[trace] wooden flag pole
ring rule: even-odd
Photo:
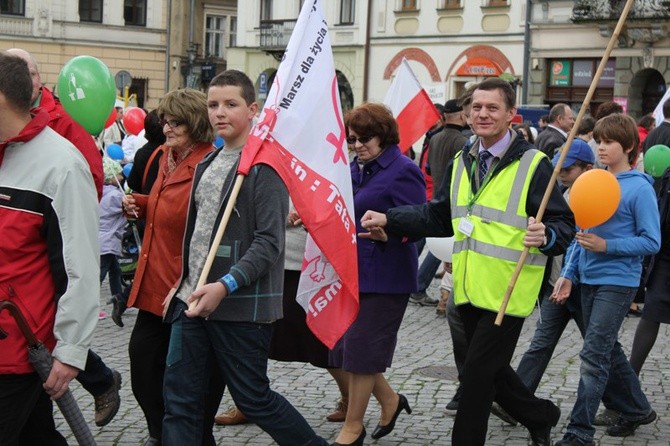
[[[635,0],[627,0],[619,19],[604,53],[576,119],[564,146],[566,149],[561,151],[561,153],[543,197],[536,218],[537,223],[541,221],[553,189],[555,185],[569,148],[576,135],[579,126],[590,104],[591,99],[598,84],[612,50],[617,41],[623,27],[626,19]],[[529,248],[525,247],[521,255],[507,289],[496,318],[495,325],[500,326],[504,317],[506,310],[508,304],[516,283],[529,252]]]
[[[227,202],[224,212],[208,254],[203,269],[195,289],[197,289],[205,285],[209,273],[220,244],[222,238],[235,205],[236,201],[245,178],[244,174],[238,174],[236,177],[231,194]],[[194,300],[189,305],[188,309],[193,312],[199,300]]]

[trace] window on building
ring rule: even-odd
[[[237,45],[237,17],[230,17],[230,26],[229,43],[229,47],[236,47]]]
[[[103,4],[102,0],[79,0],[79,13],[80,21],[85,22],[93,22],[102,23],[102,12]]]
[[[148,78],[139,78],[133,77],[132,82],[129,88],[129,95],[135,94],[137,99],[137,106],[143,108],[148,98],[147,94],[148,88]]]
[[[272,18],[272,0],[261,0],[260,5],[260,20],[271,20]]]
[[[0,0],[0,13],[3,14],[18,15],[25,16],[25,0]]]
[[[442,3],[442,8],[445,9],[456,9],[461,8],[461,0],[443,0]]]
[[[355,0],[341,0],[340,19],[340,24],[354,24],[354,18]]]
[[[205,55],[221,59],[225,58],[226,28],[227,16],[211,15],[206,15],[205,48]]]
[[[402,0],[401,5],[401,10],[404,11],[413,11],[418,9],[417,0]]]
[[[147,0],[124,0],[124,15],[125,25],[146,26],[146,10]]]
[[[509,0],[488,0],[488,6],[493,7],[508,6],[509,4]]]

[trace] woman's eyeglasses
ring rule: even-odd
[[[353,145],[357,142],[356,141],[360,142],[361,144],[365,144],[369,142],[370,140],[374,138],[374,136],[361,136],[357,137],[350,135],[351,136],[347,136],[346,140],[348,144]]]
[[[178,127],[183,124],[183,122],[178,120],[173,120],[161,120],[160,123],[161,127],[163,127],[167,124],[171,129]]]

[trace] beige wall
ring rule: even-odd
[[[147,94],[145,108],[152,109],[157,106],[165,91],[165,51],[137,50],[125,48],[106,47],[66,44],[56,44],[48,42],[13,40],[1,39],[0,48],[5,49],[16,47],[24,49],[32,53],[39,63],[43,83],[50,88],[54,87],[57,82],[59,73],[64,64],[74,57],[80,55],[88,55],[98,58],[108,66],[113,75],[120,70],[128,70],[134,78],[147,78]]]

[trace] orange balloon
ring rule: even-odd
[[[569,201],[569,205],[574,214],[577,225],[580,229],[588,229],[606,222],[616,211],[620,202],[621,192],[619,184],[614,175],[609,171],[602,169],[592,169],[579,176],[570,190]]]

